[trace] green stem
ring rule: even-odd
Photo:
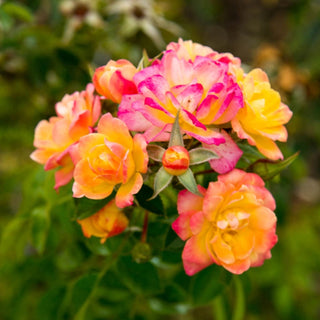
[[[241,279],[240,280],[239,276],[234,276],[233,281],[234,279],[235,293],[235,297],[236,297],[233,315],[232,318],[232,320],[243,320],[245,315],[245,299],[243,287]]]
[[[87,308],[92,298],[96,292],[99,286],[100,281],[110,268],[117,259],[121,253],[129,236],[129,232],[128,232],[125,238],[124,238],[116,252],[114,252],[110,259],[105,265],[104,267],[99,273],[92,289],[86,300],[77,313],[74,318],[74,320],[85,320],[85,316]]]
[[[146,243],[147,235],[148,225],[148,221],[149,213],[146,209],[144,219],[143,228],[141,236],[141,241],[142,243]]]
[[[221,293],[220,295],[216,297],[213,301],[213,310],[214,320],[227,320],[226,312],[225,311],[223,297]]]

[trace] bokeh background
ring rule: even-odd
[[[58,202],[60,198],[52,192],[52,176],[43,174],[41,166],[32,162],[29,157],[33,149],[34,128],[41,119],[46,119],[54,114],[54,105],[67,93],[84,90],[86,84],[91,81],[92,70],[112,59],[126,58],[137,64],[141,57],[142,49],[146,49],[150,57],[157,55],[171,41],[176,41],[180,37],[209,46],[218,52],[229,52],[239,57],[248,68],[261,67],[267,72],[274,88],[280,92],[284,102],[289,105],[294,115],[287,127],[289,132],[288,142],[280,145],[286,158],[299,150],[299,158],[268,185],[277,202],[277,209],[279,242],[272,251],[273,258],[265,263],[263,267],[250,270],[240,277],[244,285],[245,319],[251,320],[278,319],[320,319],[320,73],[320,0],[158,0],[22,0],[0,1],[0,230],[1,236],[0,259],[0,320],[35,319],[72,319],[82,300],[63,300],[67,289],[62,284],[74,285],[76,278],[102,263],[99,256],[93,257],[84,249],[78,227],[63,216],[63,205],[49,218],[36,220],[42,214],[33,208],[41,202],[43,190]],[[208,305],[196,308],[176,308],[170,311],[151,303],[147,310],[137,308],[128,318],[141,319],[229,319],[228,315],[218,311],[217,299],[212,304],[207,296]],[[118,319],[115,314],[101,311],[101,315],[91,319]],[[75,304],[68,312],[61,311],[61,304],[71,301]],[[86,290],[85,280],[79,284],[77,290]],[[234,302],[227,299],[224,304],[232,308]],[[226,291],[236,290],[231,285]]]

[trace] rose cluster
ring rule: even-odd
[[[79,221],[85,236],[98,236],[103,243],[108,237],[121,233],[130,222],[121,209],[133,205],[134,197],[152,174],[150,158],[163,164],[154,177],[154,196],[167,187],[175,175],[186,189],[179,192],[177,202],[177,208],[179,215],[172,225],[173,229],[182,240],[186,240],[182,258],[186,274],[191,275],[214,263],[222,266],[233,273],[239,274],[271,257],[270,251],[277,241],[275,207],[274,199],[258,175],[235,168],[243,153],[237,144],[245,142],[255,147],[266,158],[273,161],[284,159],[275,141],[286,142],[287,132],[284,126],[291,118],[292,112],[281,100],[279,93],[272,89],[266,73],[259,69],[254,69],[246,74],[242,68],[240,59],[228,53],[219,53],[206,46],[180,39],[177,43],[170,43],[158,58],[141,62],[137,68],[128,60],[111,61],[95,70],[93,80],[84,91],[66,95],[56,105],[56,116],[40,122],[35,129],[34,145],[37,149],[30,155],[33,160],[44,165],[46,171],[57,168],[55,175],[55,190],[73,180],[72,192],[75,198],[103,199],[113,194],[115,198],[102,209],[91,216]],[[208,161],[213,171],[218,174],[217,181],[210,182],[207,189],[197,184],[190,166]],[[116,104],[116,114],[103,113],[101,106],[105,100],[109,100]]]

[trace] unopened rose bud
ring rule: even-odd
[[[168,148],[165,152],[163,156],[162,161],[163,166],[168,173],[175,176],[178,176],[186,172],[189,167],[190,160],[189,153],[184,147],[180,146],[173,146]]]

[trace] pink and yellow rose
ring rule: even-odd
[[[31,158],[38,163],[45,165],[45,171],[59,167],[61,168],[55,174],[55,181],[56,179],[55,190],[61,186],[67,184],[72,178],[74,166],[73,158],[75,145],[81,137],[93,131],[93,127],[100,116],[101,110],[100,98],[94,95],[94,85],[88,84],[85,91],[80,92],[76,92],[70,95],[65,95],[61,101],[56,104],[56,110],[57,116],[49,118],[49,121],[45,120],[40,121],[35,130],[34,145],[37,149],[31,154]]]
[[[171,50],[176,52],[179,59],[189,60],[194,61],[197,56],[207,57],[213,60],[223,62],[229,64],[229,73],[235,75],[237,69],[241,67],[241,61],[239,58],[235,57],[230,53],[219,53],[211,49],[210,47],[201,45],[190,40],[185,41],[180,38],[177,43],[173,42],[169,43],[169,44],[166,48],[167,51]]]
[[[262,265],[265,259],[272,257],[270,251],[277,241],[276,230],[275,202],[271,194],[264,186],[263,180],[257,175],[253,173],[247,173],[237,168],[227,174],[218,176],[218,181],[210,183],[207,190],[199,185],[199,190],[204,197],[193,194],[186,190],[181,191],[178,196],[178,207],[179,217],[173,222],[172,226],[181,239],[187,241],[183,250],[182,257],[185,270],[188,275],[192,275],[212,264],[221,265],[230,272],[237,274],[241,274],[249,268]]]
[[[102,116],[98,124],[97,133],[92,133],[81,138],[77,147],[77,156],[80,160],[77,163],[74,172],[73,196],[78,198],[85,196],[91,199],[102,199],[110,195],[116,186],[119,186],[115,196],[116,205],[121,208],[132,204],[133,200],[133,195],[139,191],[143,183],[143,179],[141,173],[147,172],[148,157],[146,149],[146,142],[142,135],[137,134],[132,138],[126,125],[119,119],[115,118],[109,113]]]
[[[128,219],[124,213],[117,207],[114,200],[109,202],[109,203],[96,213],[84,219],[78,220],[77,221],[81,226],[83,233],[85,237],[89,238],[93,236],[101,238],[100,242],[103,243],[105,242],[107,238],[117,235],[121,233],[125,230],[129,223]]]
[[[130,130],[144,132],[147,141],[168,141],[174,119],[179,111],[179,123],[183,133],[192,137],[204,143],[218,145],[225,142],[225,138],[215,129],[209,126],[225,124],[232,120],[238,111],[243,105],[243,98],[241,90],[234,77],[228,73],[228,64],[220,61],[214,61],[208,57],[196,56],[195,61],[180,59],[175,51],[170,50],[165,52],[161,60],[157,60],[150,66],[136,73],[133,79],[138,89],[138,94],[124,96],[119,106],[118,117],[124,121]]]
[[[128,94],[133,94],[137,93],[137,89],[135,84],[133,81],[133,77],[137,71],[137,70],[133,64],[127,60],[121,59],[116,61],[110,60],[107,64],[96,69],[93,78],[93,82],[96,89],[98,93],[116,103],[120,103],[123,95]]]
[[[284,125],[290,120],[292,113],[288,107],[282,103],[279,93],[271,88],[267,75],[260,69],[255,69],[245,75],[241,72],[238,73],[238,82],[243,90],[245,104],[232,121],[232,127],[238,133],[239,138],[248,140],[249,144],[256,146],[263,155],[272,160],[283,159],[283,155],[275,142],[277,140],[283,142],[287,141],[287,131]]]

